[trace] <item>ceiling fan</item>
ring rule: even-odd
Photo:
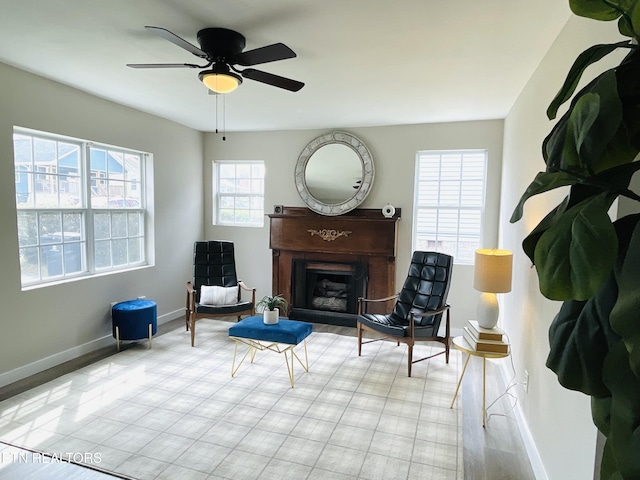
[[[242,77],[294,92],[298,91],[303,87],[304,83],[252,68],[237,69],[236,65],[247,67],[296,57],[295,52],[281,42],[243,52],[246,42],[244,36],[237,32],[223,28],[206,28],[198,31],[197,38],[200,48],[183,39],[165,28],[150,26],[144,26],[147,30],[175,44],[207,62],[205,65],[184,63],[142,64],[126,64],[132,68],[190,68],[207,69],[199,72],[199,78],[213,93],[228,93],[236,89],[242,82]]]

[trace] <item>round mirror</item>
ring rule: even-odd
[[[318,137],[310,142],[302,151],[297,162],[295,172],[295,183],[301,198],[311,210],[324,215],[339,215],[354,209],[362,203],[370,191],[375,173],[373,160],[369,151],[366,147],[356,136],[343,132],[333,132]]]

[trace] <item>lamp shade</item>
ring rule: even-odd
[[[475,253],[474,284],[474,288],[480,292],[499,293],[511,292],[512,274],[512,252],[506,250],[492,249],[478,249]]]
[[[207,88],[219,94],[228,93],[236,89],[242,82],[242,78],[234,73],[227,71],[219,71],[219,69],[202,71],[199,75],[200,80],[202,81]]]

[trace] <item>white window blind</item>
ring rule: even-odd
[[[475,250],[480,247],[482,231],[486,173],[486,151],[460,150],[462,151],[421,151],[417,153],[416,163],[413,236],[413,250],[436,251],[452,255],[456,264],[473,264]]]

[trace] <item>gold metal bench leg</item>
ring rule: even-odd
[[[251,360],[253,363],[253,358],[255,354],[255,349],[250,346],[247,350],[237,366],[235,366],[237,351],[239,342],[236,340],[235,342],[233,362],[232,363],[231,376],[234,377],[240,367],[249,354],[251,353]]]
[[[239,368],[248,356],[253,364],[257,351],[270,350],[274,352],[284,354],[287,369],[290,381],[291,387],[294,388],[295,377],[294,366],[294,357],[305,371],[309,372],[308,357],[308,352],[306,344],[306,340],[303,340],[304,356],[304,363],[295,350],[296,345],[284,344],[289,346],[281,350],[280,344],[276,343],[263,344],[259,341],[251,339],[234,338],[235,342],[233,359],[231,371],[232,376],[234,378]],[[241,360],[236,364],[237,352],[239,342],[249,346]]]
[[[293,346],[291,350],[293,359],[293,355],[307,373],[309,371],[308,364],[308,354],[306,346],[306,340],[303,340],[304,344],[303,343],[305,355],[305,362],[303,363],[293,348]]]
[[[293,345],[288,349],[291,353],[291,361],[290,366],[286,349],[284,352],[290,379],[291,387],[294,388],[294,357],[305,371],[309,373],[308,360],[308,353],[306,345],[306,338],[303,342],[304,351],[305,355],[305,359],[304,364],[298,355],[295,351],[295,345]]]
[[[294,358],[293,346],[283,351],[290,381],[291,387],[294,388],[294,365],[293,356]],[[289,363],[289,358],[287,354],[287,350],[291,350],[291,360]]]
[[[149,324],[148,327],[149,335],[148,340],[149,338],[149,342],[148,349],[151,349],[152,347],[152,324]]]
[[[304,367],[306,372],[308,373],[309,369],[308,364],[308,355],[306,343],[306,339],[304,339],[303,342],[304,349],[305,355],[305,365],[302,367]]]
[[[120,343],[119,332],[119,328],[117,325],[115,329],[116,331],[116,338],[117,350],[119,353],[120,349]]]
[[[235,367],[235,363],[237,352],[238,343],[239,342],[235,341],[234,350],[234,354],[232,364],[231,372],[231,376],[234,377],[236,371]]]

